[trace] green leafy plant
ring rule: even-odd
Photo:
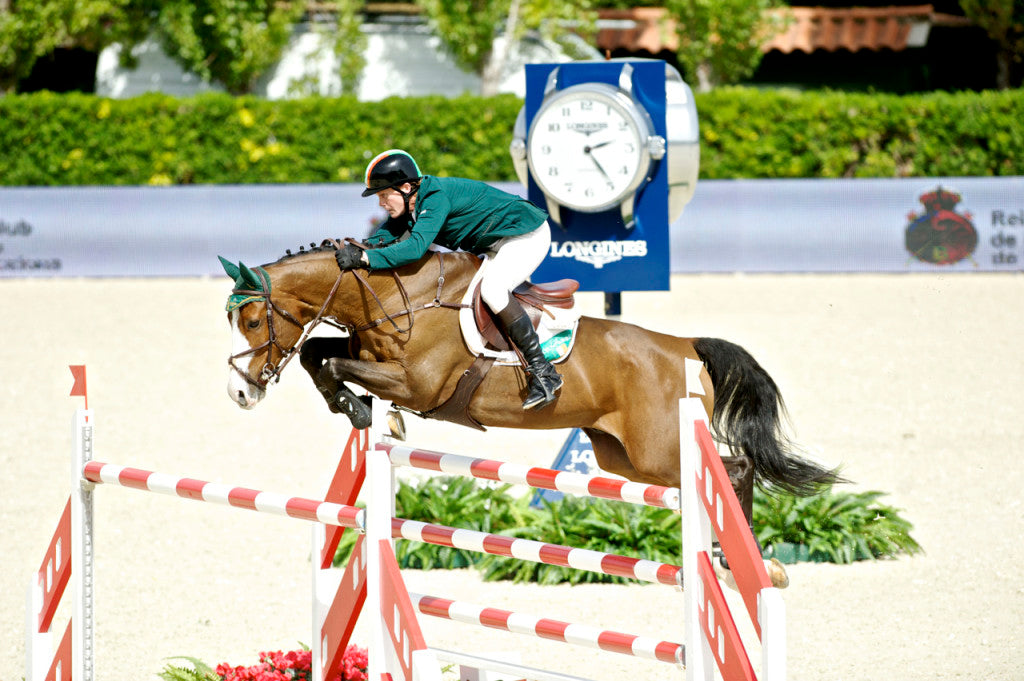
[[[898,516],[897,509],[877,502],[884,494],[875,490],[859,493],[829,491],[817,496],[802,498],[785,495],[756,495],[754,505],[754,523],[759,541],[767,549],[773,545],[786,543],[806,546],[810,559],[843,564],[901,554],[912,555],[923,551],[917,541],[909,534],[912,524]]]
[[[220,681],[220,677],[215,673],[213,669],[197,658],[184,656],[167,658],[173,660],[182,660],[190,663],[192,667],[180,666],[169,664],[158,674],[159,678],[169,681]]]
[[[396,512],[399,517],[560,545],[675,564],[680,564],[680,515],[668,510],[597,499],[567,497],[538,509],[529,506],[529,496],[516,498],[509,494],[509,485],[490,487],[459,477],[433,477],[417,485],[401,483],[396,497]],[[879,502],[882,492],[851,493],[827,491],[815,497],[800,498],[785,494],[769,495],[758,492],[754,502],[754,524],[768,557],[788,543],[805,547],[809,560],[841,563],[921,552],[921,546],[909,535],[913,525],[898,515],[898,510]],[[402,540],[395,546],[400,567],[417,569],[479,567],[485,580],[549,583],[632,583],[625,578]],[[335,566],[345,562],[358,535],[347,531],[336,554]]]
[[[528,525],[507,530],[501,534],[542,542],[675,564],[680,561],[679,516],[668,509],[658,509],[597,499],[567,497],[557,502],[544,502],[545,508],[531,514]],[[517,582],[537,582],[543,584],[571,583],[634,583],[632,579],[563,567],[487,555],[478,562],[485,580],[511,580]]]
[[[528,523],[534,514],[526,505],[526,501],[514,498],[508,492],[510,485],[486,486],[463,477],[436,477],[414,486],[400,480],[396,496],[396,514],[400,517],[417,521],[456,526],[481,532],[496,533]],[[396,545],[396,558],[400,567],[416,569],[449,569],[466,567],[478,563],[482,556],[474,552],[422,543],[402,541]],[[345,564],[358,536],[355,532],[345,532],[334,558],[335,566]]]

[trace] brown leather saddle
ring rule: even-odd
[[[450,422],[481,430],[486,429],[469,414],[469,403],[480,384],[494,363],[496,358],[478,355],[460,378],[453,393],[445,402],[422,414],[426,417]],[[579,282],[569,279],[565,279],[554,282],[538,284],[523,283],[511,292],[520,302],[536,328],[543,314],[550,314],[548,307],[571,308],[574,304],[574,294],[579,287]],[[472,304],[475,322],[486,347],[499,351],[514,350],[495,314],[482,300],[478,283],[472,297]]]
[[[579,289],[579,282],[571,279],[563,279],[554,282],[535,284],[525,282],[514,289],[512,293],[521,304],[533,323],[534,329],[538,326],[542,314],[552,314],[546,310],[550,307],[568,309],[574,306],[574,293]],[[498,351],[506,351],[512,348],[494,312],[493,313],[481,299],[479,283],[474,291],[472,302],[474,317],[477,328],[485,342],[485,346]]]

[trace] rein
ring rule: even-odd
[[[386,322],[390,322],[396,333],[407,334],[413,327],[415,311],[433,308],[463,309],[470,305],[440,301],[445,280],[443,252],[437,252],[439,267],[436,293],[433,301],[414,307],[400,276],[392,269],[392,274],[400,294],[405,309],[395,313],[387,313],[382,301],[365,277],[356,270],[351,270],[354,277],[374,299],[384,316],[360,326],[341,322],[334,317],[324,315],[336,295],[346,271],[340,271],[337,279],[313,320],[306,327],[294,316],[276,304],[270,294],[271,288],[269,277],[261,267],[255,269],[262,283],[262,290],[234,289],[231,294],[264,299],[266,303],[268,338],[265,342],[229,357],[227,364],[250,384],[264,390],[271,381],[278,382],[282,372],[315,328],[322,322],[353,334],[377,327]],[[274,321],[274,311],[289,322],[303,330],[298,341],[287,349],[278,341]],[[258,379],[252,378],[236,364],[235,360],[257,354],[265,349],[266,359]],[[275,346],[283,357],[280,364],[276,366],[271,362],[271,351]],[[408,326],[404,329],[399,326],[395,318],[409,316]],[[336,248],[340,248],[340,243],[334,242]]]
[[[369,283],[357,270],[351,270],[358,281],[374,299],[384,316],[373,320],[363,325],[350,327],[352,332],[356,333],[374,328],[386,322],[390,322],[396,333],[405,334],[410,332],[414,323],[414,313],[418,311],[433,308],[463,309],[470,305],[459,303],[449,303],[441,301],[441,296],[445,280],[443,252],[438,251],[439,274],[434,300],[412,308],[410,298],[400,277],[394,269],[391,272],[401,296],[405,309],[393,314],[387,312],[382,302]],[[400,328],[395,318],[409,316],[408,328]]]

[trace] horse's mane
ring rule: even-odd
[[[299,246],[297,251],[287,250],[285,254],[272,263],[267,263],[263,267],[277,267],[300,266],[308,261],[312,264],[313,260],[323,261],[325,253],[333,256],[336,250],[334,240],[326,239],[319,244],[312,242],[307,246]],[[445,252],[446,272],[451,276],[462,266],[467,266],[474,272],[480,265],[479,257],[468,252],[460,251]],[[402,277],[412,274],[412,270],[418,270],[429,260],[436,257],[437,253],[433,250],[428,250],[418,261],[394,269]],[[388,273],[392,270],[382,269],[374,272]]]
[[[310,242],[308,250],[305,245],[298,246],[298,251],[294,252],[290,249],[286,249],[286,253],[275,261],[269,264],[275,265],[304,256],[312,255],[327,252],[333,253],[336,249],[335,244],[335,240],[326,239],[318,245],[314,242]],[[336,241],[341,242],[340,238]]]

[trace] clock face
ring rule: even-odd
[[[628,98],[610,86],[607,91],[594,84],[567,88],[544,104],[533,119],[530,129],[527,153],[533,178],[544,193],[562,205],[584,212],[597,212],[618,204],[638,187],[646,176],[651,161],[647,143],[650,131],[642,115]]]

